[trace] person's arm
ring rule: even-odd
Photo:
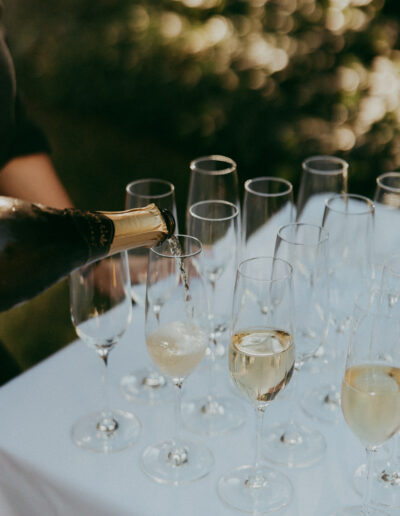
[[[50,158],[47,153],[37,153],[12,158],[0,171],[0,195],[4,195],[21,199],[35,203],[40,203],[47,206],[61,209],[66,208],[73,207],[73,203],[61,182],[57,174]]]

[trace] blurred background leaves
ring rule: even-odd
[[[296,192],[302,159],[313,154],[335,154],[349,161],[349,191],[373,196],[376,175],[400,168],[400,3],[388,0],[98,0],[94,2],[86,0],[6,0],[6,26],[20,86],[29,110],[46,130],[53,148],[53,158],[62,179],[78,207],[93,209],[122,209],[124,201],[124,186],[138,177],[161,176],[176,184],[179,216],[182,226],[188,180],[188,164],[191,159],[210,153],[226,154],[237,161],[240,181],[262,175],[278,175],[292,181]],[[59,347],[71,339],[71,333],[59,329],[53,336]],[[24,359],[24,367],[34,363],[49,352],[48,348]],[[36,343],[24,344],[29,350]]]

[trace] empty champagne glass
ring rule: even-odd
[[[70,276],[70,298],[71,320],[79,337],[87,344],[96,351],[104,365],[103,387],[104,407],[101,411],[84,416],[72,427],[72,439],[74,443],[83,448],[93,451],[107,453],[121,450],[133,444],[138,438],[141,426],[138,420],[132,413],[119,410],[112,410],[108,408],[106,374],[108,370],[108,360],[109,354],[124,334],[130,323],[132,310],[127,252],[123,252],[93,263],[73,272]]]
[[[307,157],[302,164],[302,172],[296,204],[297,213],[296,218],[296,222],[306,222],[312,224],[321,225],[325,207],[325,201],[333,195],[338,194],[347,193],[348,185],[348,163],[344,160],[335,156],[322,155]],[[325,345],[321,345],[313,356],[314,360],[310,361],[306,364],[306,368],[311,372],[320,373],[322,368],[332,359]]]
[[[261,514],[276,511],[288,505],[292,498],[292,485],[286,476],[262,463],[260,449],[264,412],[268,406],[286,386],[293,374],[295,358],[295,347],[293,337],[293,303],[292,268],[290,264],[282,260],[268,257],[258,257],[241,262],[238,268],[234,295],[229,353],[229,371],[240,392],[254,408],[257,416],[255,444],[256,451],[253,465],[242,466],[222,476],[218,483],[218,493],[222,500],[231,507],[252,514]],[[260,313],[257,302],[262,297],[264,304],[270,308],[267,314]]]
[[[242,228],[242,249],[241,258],[245,259],[257,256],[264,255],[272,256],[274,252],[276,234],[279,228],[288,223],[294,222],[295,212],[293,197],[293,188],[290,182],[284,179],[273,177],[257,177],[246,181],[244,185],[243,219]]]
[[[183,405],[183,415],[185,426],[194,431],[210,435],[214,435],[228,431],[238,427],[245,421],[245,409],[236,397],[221,394],[221,389],[215,382],[220,378],[216,366],[216,356],[225,354],[227,343],[229,339],[228,332],[231,314],[231,307],[237,263],[239,209],[232,203],[221,200],[208,200],[196,203],[190,207],[188,219],[189,233],[201,241],[203,252],[194,259],[199,272],[204,279],[208,288],[210,332],[209,338],[208,359],[209,374],[207,380],[207,394],[197,399],[187,399]]]
[[[340,418],[340,387],[338,383],[339,373],[338,368],[343,361],[349,330],[351,326],[354,301],[359,291],[364,288],[373,286],[374,270],[372,260],[372,245],[374,225],[374,203],[366,197],[354,194],[341,194],[333,196],[327,200],[322,225],[329,233],[329,298],[330,320],[328,335],[326,341],[332,355],[326,371],[327,383],[310,390],[302,399],[302,406],[306,413],[312,417],[327,422],[337,422]]]
[[[379,294],[373,299],[369,293],[358,298],[355,306],[352,329],[350,335],[344,376],[341,391],[341,404],[344,417],[351,430],[366,449],[367,459],[367,478],[362,504],[340,509],[331,516],[379,516],[387,514],[371,506],[373,461],[376,450],[400,430],[400,348],[398,344],[400,337],[400,317],[393,317],[381,303]]]
[[[378,176],[376,180],[376,187],[374,195],[375,213],[374,254],[374,260],[376,268],[376,275],[377,284],[378,286],[381,278],[383,264],[385,263],[387,257],[397,250],[400,250],[400,236],[397,231],[390,231],[389,228],[398,227],[400,223],[400,172],[388,172]]]
[[[374,470],[372,474],[373,478],[373,487],[372,496],[374,503],[392,508],[400,509],[400,435],[399,433],[394,436],[390,453],[387,459],[382,459],[375,461]],[[381,279],[380,301],[382,305],[379,309],[386,310],[390,316],[400,318],[400,247],[398,252],[393,254],[386,259],[384,263]],[[356,470],[355,477],[355,484],[357,492],[363,492],[367,469],[365,463]]]
[[[186,216],[186,231],[190,233],[191,216],[190,211],[191,206],[203,201],[225,201],[236,206],[238,211],[237,221],[235,225],[237,232],[237,242],[235,242],[235,252],[237,251],[240,239],[240,204],[238,186],[237,166],[234,160],[228,157],[220,155],[209,155],[192,160],[190,164],[190,179],[189,183]],[[216,357],[219,358],[225,357],[225,347],[218,345],[216,349]]]
[[[128,399],[153,404],[173,400],[173,393],[165,377],[153,367],[149,365],[133,371],[124,376],[121,381],[121,388],[123,395]],[[158,207],[167,209],[172,213],[177,225],[177,217],[174,185],[169,181],[157,178],[138,179],[126,185],[125,209],[140,208],[154,202]],[[140,307],[144,309],[145,305],[147,271],[149,250],[144,247],[128,251],[130,267],[132,300]],[[168,296],[167,292],[164,297],[160,298],[158,303],[152,305],[157,315]]]
[[[348,173],[348,163],[342,159],[334,156],[313,156],[304,160],[302,164],[302,172],[298,195],[296,203],[297,211],[297,222],[306,222],[321,225],[324,212],[326,199],[335,194],[347,193]]]
[[[190,177],[187,202],[187,218],[191,206],[198,202],[206,200],[224,200],[232,203],[240,209],[237,168],[235,161],[228,157],[219,155],[209,155],[192,160],[190,164]],[[189,227],[187,221],[187,231]]]
[[[300,423],[297,411],[300,399],[304,394],[304,372],[302,368],[305,361],[310,359],[326,338],[329,318],[328,259],[328,231],[320,226],[304,223],[293,223],[281,227],[276,238],[275,257],[288,261],[293,266],[294,312],[294,338],[296,345],[296,365],[297,373],[289,390],[292,406],[289,419],[283,422],[277,421],[265,429],[265,438],[263,442],[263,454],[268,460],[290,467],[304,467],[315,463],[323,458],[327,445],[322,434],[310,425]]]
[[[145,333],[147,349],[154,363],[173,385],[176,394],[175,423],[174,438],[146,447],[141,459],[141,467],[146,474],[157,482],[175,485],[185,484],[201,478],[208,474],[214,464],[213,456],[206,446],[198,442],[180,437],[181,419],[180,398],[184,381],[198,365],[202,359],[208,344],[207,303],[203,280],[199,275],[194,261],[202,253],[200,241],[190,236],[178,235],[150,250],[147,280],[146,313]],[[159,293],[164,289],[170,290],[170,277],[174,277],[178,272],[180,280],[157,318],[153,309],[151,291],[155,287]]]

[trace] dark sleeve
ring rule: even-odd
[[[15,103],[15,128],[12,141],[9,147],[8,160],[16,157],[45,152],[46,153],[50,153],[51,149],[45,134],[41,129],[27,114],[21,98],[17,95]]]

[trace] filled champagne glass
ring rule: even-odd
[[[380,516],[386,513],[372,506],[372,476],[374,456],[378,448],[396,434],[400,428],[400,349],[398,345],[400,337],[400,318],[392,315],[389,309],[381,303],[381,292],[365,293],[358,298],[355,305],[352,328],[350,334],[344,375],[341,390],[341,405],[344,418],[350,429],[366,449],[367,461],[366,483],[363,500],[359,505],[346,507],[335,512],[332,516]]]
[[[303,364],[310,359],[326,338],[329,319],[328,256],[329,235],[326,229],[320,226],[304,223],[293,223],[280,227],[276,238],[275,257],[288,261],[293,266],[294,312],[294,338],[296,345],[296,364],[297,374],[288,391],[288,396],[291,402],[290,418],[285,421],[276,421],[265,429],[263,454],[268,460],[290,467],[304,467],[318,462],[325,455],[326,445],[324,437],[312,424],[301,423],[298,412],[299,400],[304,394],[304,383],[306,371],[303,370]]]
[[[241,259],[246,259],[262,255],[272,256],[274,252],[275,242],[275,238],[279,227],[295,221],[295,211],[293,197],[293,188],[291,183],[287,180],[275,177],[257,177],[252,179],[247,180],[244,185],[244,191],[242,233],[242,248]]]
[[[372,258],[372,246],[374,226],[374,203],[366,197],[354,194],[339,194],[329,198],[326,202],[322,225],[329,233],[329,323],[329,329],[326,341],[326,346],[332,356],[325,371],[326,381],[324,385],[315,386],[303,396],[301,403],[306,413],[312,417],[325,422],[337,422],[341,419],[340,402],[340,386],[338,382],[339,373],[338,369],[343,360],[349,331],[351,326],[354,301],[359,291],[364,288],[372,288],[374,279],[374,270]]]
[[[121,379],[121,389],[123,394],[127,399],[152,404],[173,400],[173,393],[167,379],[150,364],[141,368],[131,371]],[[170,181],[158,178],[148,178],[132,181],[126,186],[125,209],[140,208],[154,202],[159,208],[168,209],[174,217],[176,224],[175,232],[178,232],[175,193],[175,187]],[[147,272],[149,249],[145,248],[128,250],[130,269],[132,301],[144,310],[145,305]],[[170,293],[166,292],[164,296],[159,298],[157,303],[153,303],[153,308],[157,314]],[[175,288],[172,283],[171,289]]]
[[[185,400],[183,407],[183,417],[185,425],[193,431],[209,435],[215,435],[232,430],[244,423],[245,417],[245,409],[237,398],[232,396],[221,393],[221,377],[216,362],[217,356],[225,355],[229,337],[229,328],[231,313],[231,307],[237,263],[239,210],[235,204],[221,200],[208,200],[196,203],[189,208],[188,225],[189,233],[201,241],[203,251],[194,261],[208,288],[210,333],[207,357],[208,361],[208,375],[206,379],[207,393],[199,398]]]
[[[398,432],[392,440],[390,450],[386,459],[383,457],[375,461],[372,476],[373,487],[372,496],[374,504],[400,509],[400,435]],[[381,278],[380,286],[382,292],[380,301],[382,305],[380,310],[386,310],[391,316],[400,318],[400,247],[397,253],[391,254],[384,262]],[[354,478],[357,492],[362,492],[364,487],[367,470],[366,464],[363,464],[356,470]]]
[[[302,164],[302,172],[298,196],[296,201],[297,217],[297,222],[306,222],[321,225],[324,212],[326,199],[335,194],[342,194],[347,193],[348,177],[348,163],[343,159],[333,156],[322,156],[312,156],[304,160]]]
[[[261,460],[261,441],[264,411],[287,385],[294,371],[295,355],[295,346],[293,338],[293,309],[292,267],[288,262],[270,257],[257,257],[240,262],[237,273],[233,305],[229,354],[229,370],[233,380],[242,395],[255,409],[257,420],[255,442],[255,459],[253,464],[239,467],[233,471],[223,475],[218,482],[218,492],[221,499],[229,506],[241,511],[253,514],[262,514],[279,510],[288,505],[292,498],[292,485],[285,475],[265,465]],[[264,314],[258,310],[258,299],[263,299],[264,305],[269,307],[268,313]]]
[[[87,450],[105,453],[119,451],[133,444],[138,438],[141,426],[135,415],[129,412],[110,409],[108,405],[107,384],[108,361],[110,351],[115,347],[126,331],[131,321],[132,307],[130,289],[130,282],[127,253],[123,252],[85,266],[73,272],[70,276],[70,300],[71,320],[79,337],[90,347],[96,351],[103,364],[103,389],[104,407],[99,411],[84,416],[73,425],[72,432],[72,439],[75,444]]]
[[[202,251],[200,240],[189,236],[177,235],[157,246],[151,248],[148,267],[146,297],[146,316],[145,331],[147,350],[156,367],[167,377],[173,386],[176,396],[176,403],[174,419],[175,427],[174,435],[171,439],[146,447],[141,459],[141,467],[146,474],[157,482],[174,485],[186,484],[201,478],[210,472],[214,461],[212,453],[201,443],[180,436],[181,422],[181,392],[184,381],[196,368],[202,359],[208,344],[207,300],[203,281],[197,270],[194,260],[199,258]],[[158,315],[155,314],[152,304],[155,292],[159,296],[164,289],[170,291],[171,279],[179,274],[179,281]]]

